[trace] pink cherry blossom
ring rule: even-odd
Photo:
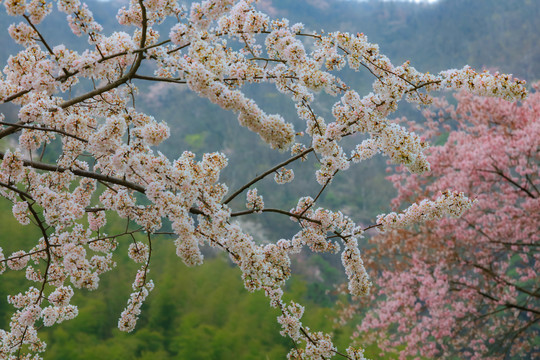
[[[380,336],[379,345],[385,351],[400,351],[400,357],[414,356],[454,358],[456,353],[472,359],[502,359],[508,356],[530,357],[540,349],[534,339],[538,332],[538,275],[540,268],[538,246],[540,239],[540,155],[538,146],[540,137],[540,93],[536,91],[520,104],[462,93],[457,94],[458,104],[454,107],[443,100],[438,102],[443,111],[427,111],[426,134],[439,137],[444,125],[452,123],[445,144],[428,149],[427,159],[431,165],[431,172],[426,176],[411,176],[403,171],[391,177],[399,193],[394,202],[396,206],[416,201],[449,188],[459,189],[467,193],[474,201],[459,195],[441,208],[442,202],[419,201],[400,214],[392,213],[378,218],[379,229],[387,232],[372,239],[376,251],[370,251],[369,265],[382,273],[376,278],[377,290],[374,295],[374,308],[369,311],[358,328],[364,333],[357,336]],[[443,212],[450,212],[453,217],[433,222]],[[419,225],[417,220],[428,221]]]

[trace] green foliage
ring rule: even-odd
[[[116,329],[116,322],[129,294],[129,279],[117,272],[105,275],[99,289],[90,296],[77,294],[72,302],[79,306],[79,316],[73,320],[43,331],[49,347],[44,359],[247,359],[260,358],[277,359],[284,358],[291,344],[289,340],[279,335],[279,327],[275,320],[278,313],[268,307],[267,300],[261,292],[248,296],[240,278],[240,272],[222,257],[210,258],[202,267],[188,268],[175,256],[172,244],[163,243],[153,255],[155,264],[150,275],[157,285],[143,308],[143,314],[133,334],[125,334]],[[117,260],[123,268],[130,260],[122,258]]]
[[[191,151],[197,152],[201,150],[205,145],[205,141],[208,135],[208,132],[204,131],[203,132],[194,134],[191,134],[185,135],[184,139],[185,143],[189,146],[190,149],[194,149]]]

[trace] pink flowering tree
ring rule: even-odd
[[[106,34],[87,6],[78,0],[2,0],[6,13],[18,19],[7,32],[24,49],[10,57],[0,76],[0,101],[18,107],[18,119],[0,118],[0,138],[8,148],[0,152],[0,195],[13,204],[13,215],[23,225],[34,224],[41,232],[33,247],[0,254],[0,271],[24,271],[30,285],[7,299],[14,309],[9,328],[0,331],[0,358],[39,357],[46,345],[39,337],[37,329],[77,317],[78,309],[70,300],[77,289],[96,289],[101,275],[115,268],[114,255],[118,242],[129,242],[129,257],[141,266],[134,278],[132,294],[117,323],[120,331],[133,331],[143,303],[154,287],[149,275],[155,238],[161,236],[162,223],[169,223],[176,238],[176,253],[188,267],[203,264],[202,247],[212,247],[227,253],[242,272],[243,283],[249,291],[263,291],[269,299],[269,305],[280,312],[281,333],[299,344],[289,353],[289,358],[330,358],[337,354],[350,359],[363,359],[363,349],[351,347],[341,352],[333,345],[330,334],[307,328],[302,322],[304,306],[282,299],[284,286],[291,273],[291,256],[307,248],[319,252],[339,253],[349,280],[348,291],[355,296],[367,295],[371,286],[357,243],[365,229],[340,211],[317,207],[317,200],[336,174],[379,152],[416,174],[430,169],[424,151],[428,145],[417,135],[388,119],[402,99],[415,104],[429,104],[433,90],[452,88],[511,100],[526,98],[523,82],[501,74],[477,73],[468,67],[432,74],[419,72],[407,62],[396,67],[362,34],[310,32],[284,19],[271,19],[256,9],[256,0],[209,0],[183,7],[173,0],[132,0],[116,16],[124,31]],[[183,87],[237,115],[240,126],[247,127],[273,149],[291,153],[287,159],[233,190],[220,180],[220,172],[229,164],[226,156],[220,152],[197,154],[185,151],[170,159],[155,149],[170,135],[167,123],[135,109],[136,81],[153,81]],[[321,190],[316,194],[298,194],[297,203],[292,209],[266,208],[262,197],[273,196],[256,191],[257,182],[270,176],[284,186],[295,178],[288,164],[312,157],[320,163],[315,175]],[[426,200],[406,212],[405,218],[381,215],[376,226],[384,229],[427,219],[438,219],[447,214],[458,216],[472,204],[461,192],[446,192],[434,200]],[[281,214],[284,221],[298,222],[298,232],[293,237],[259,245],[237,220],[241,215],[271,213]],[[244,87],[267,82],[291,99],[304,126],[297,130],[279,114],[268,114],[243,92]],[[72,32],[90,45],[85,51],[75,51],[41,34],[40,23],[54,8],[66,14]],[[365,70],[373,75],[372,92],[362,96],[340,79],[340,69]],[[329,116],[324,117],[313,108],[316,92],[325,92],[337,99]],[[106,234],[103,227],[112,215],[130,220],[124,233]],[[357,134],[358,146],[347,150],[340,140]],[[231,200],[245,196],[247,209],[233,207]],[[144,234],[144,241],[132,240],[135,232]],[[46,146],[54,141],[62,146]]]
[[[394,202],[396,208],[451,189],[459,189],[474,199],[475,204],[459,219],[446,218],[436,223],[431,221],[406,229],[392,229],[372,239],[373,250],[366,254],[370,265],[378,274],[373,298],[378,299],[359,327],[365,336],[374,338],[384,350],[401,350],[401,358],[419,355],[432,358],[498,359],[515,358],[533,358],[540,350],[540,194],[540,92],[534,92],[522,103],[475,96],[462,92],[457,95],[458,106],[451,106],[443,100],[438,104],[440,112],[427,111],[426,134],[436,136],[446,133],[448,137],[439,138],[444,144],[429,149],[427,158],[431,165],[429,176],[407,174],[404,170],[391,177],[399,193]]]

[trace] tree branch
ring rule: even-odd
[[[268,175],[296,160],[303,157],[313,151],[313,148],[308,148],[302,152],[292,157],[287,160],[280,163],[271,168],[262,174],[256,177],[247,183],[227,198],[222,204],[226,204],[233,200],[237,196],[254,184],[262,179]]]

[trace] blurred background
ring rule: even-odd
[[[116,256],[117,269],[103,275],[99,289],[93,292],[82,291],[76,294],[72,303],[79,306],[79,315],[75,320],[43,330],[42,335],[49,346],[44,359],[284,359],[293,343],[279,334],[279,327],[275,319],[278,313],[269,307],[262,293],[250,294],[243,288],[239,270],[222,255],[207,250],[205,265],[188,269],[175,254],[174,238],[156,237],[150,276],[157,285],[143,307],[143,313],[133,334],[122,334],[116,327],[119,315],[126,304],[137,267],[126,257],[127,244],[121,242]],[[450,68],[460,68],[467,64],[478,70],[486,69],[508,73],[532,83],[540,78],[540,2],[533,0],[348,1],[338,0],[260,0],[257,6],[272,17],[286,17],[292,23],[303,22],[308,30],[361,32],[397,65],[407,60],[420,71],[438,72]],[[223,171],[221,180],[234,190],[272,166],[287,158],[289,154],[270,151],[255,134],[239,126],[235,116],[191,92],[185,86],[138,82],[140,93],[136,101],[137,108],[167,122],[171,130],[171,138],[158,149],[174,160],[185,150],[194,151],[199,160],[204,152],[221,151],[229,157],[229,166]],[[337,346],[342,349],[348,344],[354,325],[334,328],[334,285],[345,280],[339,256],[311,254],[306,251],[296,257],[286,297],[306,305],[305,324],[310,327],[334,332]],[[386,179],[386,159],[379,156],[338,175],[321,199],[320,205],[343,212],[365,226],[373,224],[377,215],[389,211],[389,203],[395,194],[391,184]],[[300,196],[317,194],[320,187],[315,180],[316,163],[307,162],[293,168],[297,177],[290,185],[278,186],[270,179],[257,185],[267,207],[292,208]],[[0,245],[8,255],[12,249],[30,248],[39,236],[37,229],[21,226],[12,218],[10,203],[0,198]],[[289,238],[298,230],[298,225],[280,217],[266,214],[246,217],[241,220],[247,230],[260,242]],[[268,113],[278,113],[302,131],[293,103],[269,85],[256,85],[244,89]],[[72,35],[62,14],[55,11],[38,27],[53,46],[64,43],[67,47],[82,50],[87,42]],[[30,286],[23,273],[6,271],[0,280],[0,328],[6,328],[13,308],[5,302],[6,296]],[[122,30],[115,17],[118,8],[126,3],[122,0],[108,2],[88,1],[88,6],[107,33]],[[20,21],[0,11],[0,63],[4,66],[9,55],[22,49],[10,39],[5,29],[12,23]],[[341,77],[361,94],[369,92],[373,79],[370,74],[359,72],[342,72]],[[317,98],[316,111],[328,118],[335,98],[321,95]],[[409,120],[422,121],[421,112],[403,103],[396,117],[406,116]],[[16,121],[18,108],[0,104],[0,111],[6,115],[6,121]],[[107,234],[121,233],[126,224],[121,220],[108,223]],[[231,206],[243,210],[245,198],[241,196]],[[366,356],[376,358],[377,348],[367,348]],[[358,136],[347,140],[350,147],[362,140]]]

